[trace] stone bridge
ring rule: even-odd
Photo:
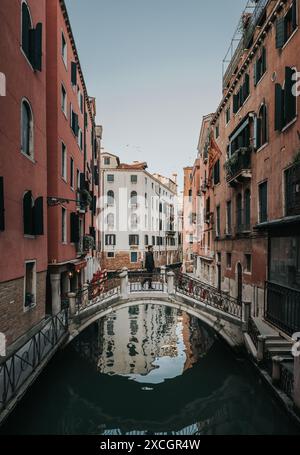
[[[143,283],[148,277],[144,274],[130,274],[125,268],[117,279],[108,280],[100,296],[89,299],[91,291],[87,287],[78,293],[69,293],[69,300],[70,304],[69,311],[69,342],[90,325],[97,320],[116,310],[136,305],[148,304],[153,305],[162,305],[178,309],[198,318],[212,328],[232,347],[237,347],[244,344],[243,333],[247,331],[250,314],[250,302],[240,302],[226,294],[185,274],[175,275],[173,271],[166,273],[163,268],[161,273],[152,275],[152,288],[147,282],[143,287]]]

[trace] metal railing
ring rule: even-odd
[[[234,153],[230,159],[226,161],[225,165],[226,169],[226,179],[228,183],[235,178],[238,177],[241,172],[245,170],[251,170],[251,149],[247,147],[243,147],[234,152]]]
[[[180,273],[175,276],[175,287],[177,293],[186,295],[204,303],[209,306],[216,308],[224,312],[241,319],[242,317],[242,305],[238,300],[221,291],[214,287],[213,287],[185,274]]]
[[[163,275],[156,271],[152,273],[142,271],[140,272],[129,272],[128,275],[129,289],[130,293],[147,291],[151,291],[151,292],[155,291],[164,292],[164,282]]]
[[[260,331],[258,329],[255,323],[252,318],[253,317],[250,317],[248,323],[248,333],[256,349],[258,348],[258,336],[260,335]]]
[[[113,277],[103,282],[99,281],[99,282],[92,283],[81,289],[77,290],[76,295],[76,305],[78,313],[83,310],[93,305],[101,302],[115,295],[120,295],[120,277]]]
[[[289,335],[291,335],[300,330],[300,290],[293,289],[288,287],[279,285],[272,282],[266,282],[265,289],[265,318],[277,327]]]
[[[58,344],[67,332],[68,328],[68,310],[64,309],[59,313],[51,318],[41,329],[20,348],[0,364],[0,412],[4,410],[11,401],[17,396],[25,382],[30,379],[44,360],[53,352],[56,351]]]
[[[293,369],[287,367],[283,361],[280,365],[280,376],[279,383],[278,385],[283,392],[293,400],[294,398],[294,376]]]

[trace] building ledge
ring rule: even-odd
[[[256,230],[269,230],[273,228],[278,228],[298,223],[300,223],[300,215],[295,215],[297,216],[291,216],[273,220],[257,224],[254,228]]]

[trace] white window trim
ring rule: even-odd
[[[63,240],[63,235],[61,235],[61,244],[66,245],[67,245],[68,242],[67,241],[68,230],[67,229],[67,211],[66,207],[62,206],[62,209],[66,210],[65,211],[66,216],[65,217],[65,234],[64,236],[65,240]],[[61,229],[62,227],[62,218],[61,220]],[[62,210],[61,212],[61,217],[62,215]]]
[[[63,82],[61,82],[61,110],[63,113],[66,119],[68,119],[68,98],[67,91]],[[64,88],[65,94],[65,109],[63,109],[62,104],[62,88]]]
[[[61,157],[62,159],[63,149],[63,145],[65,148],[64,147],[65,153],[65,157],[64,170],[64,174],[61,174],[62,179],[66,184],[67,182],[67,174],[68,176],[67,167],[67,148],[64,142],[62,141],[60,142],[61,146]],[[62,161],[61,159],[61,163],[62,165]]]
[[[65,37],[64,31],[61,28],[61,47],[60,51],[62,60],[67,71],[68,67],[68,48],[67,41]],[[62,51],[62,37],[64,37],[65,44],[65,48],[66,52],[65,51],[65,56],[63,55],[61,51]]]
[[[37,291],[36,293],[37,287],[37,276],[36,265],[37,261],[35,259],[33,260],[26,260],[24,263],[24,274],[23,293],[23,312],[25,312],[29,311],[35,307],[36,307],[37,303]],[[33,285],[33,289],[34,299],[34,303],[29,306],[26,307],[25,304],[26,284],[26,264],[30,264],[28,263],[34,263],[34,268]]]
[[[26,157],[28,159],[33,163],[35,164],[34,151],[34,117],[32,108],[30,103],[28,99],[23,97],[21,101],[21,117],[20,121],[21,125],[20,131],[21,129],[21,142],[20,147],[22,155]],[[29,148],[30,146],[30,155],[28,155],[23,151],[22,146],[22,122],[23,118],[22,111],[24,101],[28,105],[31,113],[31,122],[32,124],[31,129],[32,129],[31,133]]]
[[[25,3],[28,9],[30,17],[31,23],[31,27],[33,27],[33,22],[30,8],[27,2],[28,1],[22,0],[21,5],[21,15],[20,13],[21,24],[20,28],[21,32],[20,37],[21,37],[20,44],[20,50],[23,55],[28,63],[33,73],[35,71],[32,65],[24,51],[22,45],[22,37],[23,33],[22,20],[22,11],[23,3]]]
[[[70,186],[72,191],[76,190],[75,189],[75,178],[74,169],[75,171],[74,159],[71,155],[70,157]],[[71,175],[73,175],[73,186],[71,180],[71,179]],[[73,171],[71,174],[71,162],[72,164],[72,171]]]

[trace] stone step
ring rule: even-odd
[[[281,338],[276,338],[278,339],[266,339],[265,344],[266,348],[280,347],[284,347],[288,350],[291,350],[293,343],[287,341]]]
[[[284,355],[288,356],[291,355],[292,357],[291,350],[291,349],[284,346],[279,347],[273,346],[275,347],[266,347],[266,349],[271,355],[272,356],[276,356],[276,355],[280,356],[284,356]]]

